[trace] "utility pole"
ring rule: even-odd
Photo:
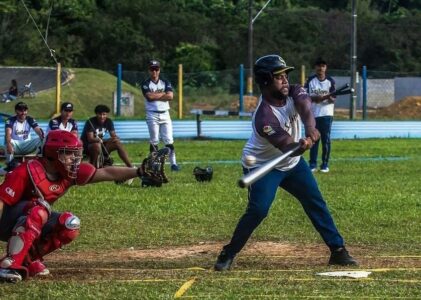
[[[349,117],[351,120],[355,119],[355,115],[357,98],[357,45],[357,23],[356,0],[352,0],[352,16],[351,39],[351,87],[355,90],[350,96],[350,108]]]

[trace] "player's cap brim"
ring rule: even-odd
[[[274,76],[275,75],[285,72],[287,73],[295,69],[293,68],[295,67],[287,67],[274,71],[273,72]]]

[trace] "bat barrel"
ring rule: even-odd
[[[300,148],[300,145],[297,145],[296,147],[276,158],[270,161],[269,161],[260,167],[253,170],[249,173],[240,178],[238,182],[239,187],[243,188],[247,187],[261,178],[271,171],[273,169],[282,161],[286,159],[288,157],[294,152]]]

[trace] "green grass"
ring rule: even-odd
[[[194,299],[319,298],[364,298],[393,299],[399,297],[415,300],[421,293],[421,219],[421,196],[419,182],[421,144],[419,139],[387,139],[383,140],[346,140],[333,142],[331,172],[327,174],[315,173],[320,187],[340,231],[351,249],[357,249],[356,256],[362,263],[361,270],[371,269],[374,264],[368,257],[390,256],[384,263],[384,267],[390,267],[389,271],[376,271],[367,279],[356,280],[315,277],[315,272],[326,271],[326,253],[302,263],[299,256],[287,261],[283,258],[240,255],[232,272],[220,274],[209,271],[217,253],[205,253],[200,256],[171,259],[118,260],[111,264],[114,268],[130,268],[125,272],[100,275],[95,272],[95,267],[111,266],[109,263],[89,262],[53,264],[53,276],[46,280],[31,280],[15,286],[0,285],[0,299],[170,299],[183,283],[194,276],[198,279],[185,295]],[[91,251],[102,253],[127,249],[155,249],[212,242],[222,245],[227,242],[247,203],[247,192],[237,187],[236,182],[241,175],[239,160],[244,141],[190,141],[176,140],[177,157],[183,169],[178,173],[169,173],[171,182],[162,188],[140,188],[138,180],[133,186],[117,186],[112,183],[104,183],[71,189],[55,206],[55,210],[71,210],[83,220],[81,237],[63,251],[70,254]],[[286,243],[303,247],[323,244],[296,200],[285,192],[279,191],[269,215],[254,234],[250,242],[267,241]],[[214,168],[214,179],[209,183],[197,183],[191,171],[196,165],[205,166],[209,164]],[[125,145],[134,161],[140,161],[139,154],[149,151],[147,142]],[[71,270],[62,270],[63,266],[78,268],[70,281]],[[202,266],[205,271],[190,271],[185,268]],[[411,261],[391,256],[414,256]]]

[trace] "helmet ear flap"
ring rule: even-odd
[[[260,69],[255,71],[255,80],[257,84],[266,86],[270,84],[273,80],[273,76],[272,73],[267,70]]]

